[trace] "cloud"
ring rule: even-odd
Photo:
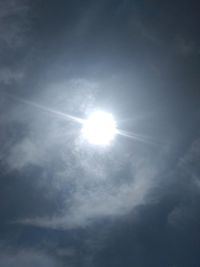
[[[0,45],[2,46],[7,45],[11,48],[15,48],[21,46],[24,41],[26,31],[27,33],[28,26],[27,21],[28,23],[27,16],[29,10],[29,6],[28,1],[22,0],[8,0],[6,1],[4,0],[0,2]]]
[[[42,252],[31,250],[30,250],[23,249],[15,251],[11,250],[6,249],[8,250],[1,250],[0,253],[0,266],[7,267],[14,267],[12,266],[19,267],[36,267],[34,266],[41,267],[54,267],[58,266],[58,265],[55,260],[48,255]]]
[[[83,118],[90,111],[93,105],[94,97],[97,85],[94,83],[85,79],[70,79],[69,81],[65,81],[62,83],[56,83],[52,85],[48,85],[42,92],[37,94],[33,102],[37,103],[52,110],[53,112],[47,112],[38,108],[15,97],[4,96],[4,101],[1,105],[5,108],[10,105],[11,106],[5,118],[1,120],[3,126],[8,128],[11,123],[17,125],[13,128],[13,132],[16,132],[13,139],[12,145],[7,152],[5,159],[9,169],[14,170],[18,169],[19,170],[29,165],[42,166],[51,161],[55,160],[55,156],[62,162],[66,162],[65,169],[71,164],[71,154],[75,153],[76,145],[79,141],[79,137],[80,125],[62,118],[54,114],[54,111],[60,111],[67,114],[72,114],[76,116],[80,114]],[[21,138],[16,138],[18,132],[24,128]],[[69,159],[70,163],[67,166],[67,159]],[[1,146],[5,146],[4,142]]]
[[[112,156],[101,155],[95,160],[91,157],[97,157],[97,155],[89,156],[86,153],[82,159],[81,159],[79,154],[77,154],[79,167],[75,167],[71,172],[74,176],[67,176],[66,174],[65,180],[59,178],[59,174],[56,178],[58,184],[59,182],[61,187],[66,189],[70,185],[72,193],[68,194],[64,197],[65,204],[61,211],[56,216],[40,216],[31,218],[31,217],[19,219],[17,222],[22,224],[57,229],[70,229],[84,227],[103,218],[116,218],[123,215],[126,215],[136,207],[143,204],[151,202],[151,198],[148,196],[151,191],[159,180],[159,175],[163,170],[163,162],[157,158],[152,159],[132,157],[130,161],[128,159],[128,155],[123,161],[119,154],[116,158],[116,151]],[[110,172],[110,166],[112,166],[112,172]],[[101,159],[105,156],[105,160]],[[160,163],[158,168],[158,162]]]
[[[115,145],[104,150],[89,146],[82,139],[80,135],[81,126],[75,123],[66,121],[46,112],[39,110],[33,106],[19,102],[15,102],[15,106],[11,112],[12,122],[19,123],[19,127],[11,127],[15,133],[11,147],[9,146],[4,160],[9,171],[19,171],[21,176],[27,175],[26,171],[30,166],[41,169],[38,178],[47,194],[55,197],[55,202],[59,202],[56,196],[60,195],[62,200],[54,214],[49,215],[34,214],[32,218],[30,214],[17,218],[16,223],[58,229],[67,229],[83,227],[97,220],[122,216],[129,213],[136,207],[150,201],[149,194],[159,180],[165,164],[165,159],[168,152],[165,147],[150,148],[145,144],[142,152],[136,143],[128,139],[129,147],[123,145],[123,140],[117,139]],[[33,101],[40,104],[65,113],[83,117],[94,109],[100,102],[98,94],[102,87],[101,81],[95,82],[88,79],[76,78],[44,86],[42,91],[37,93]],[[152,155],[154,148],[156,152]]]
[[[22,71],[12,70],[8,68],[1,68],[0,71],[0,82],[2,82],[7,85],[14,83],[12,82],[17,82],[21,80],[24,77],[24,73]]]
[[[38,150],[36,145],[27,138],[26,138],[21,141],[21,142],[16,144],[12,149],[12,153],[8,156],[7,161],[7,163],[15,169],[20,169],[27,165],[27,163],[33,165],[42,165],[42,160],[43,156],[42,154],[38,154]]]
[[[189,40],[183,37],[179,36],[174,40],[175,45],[175,49],[176,49],[178,54],[182,55],[184,57],[195,56],[199,54],[199,48],[197,44],[192,40]]]
[[[20,81],[24,78],[24,69],[21,63],[24,57],[25,57],[25,53],[21,56],[19,61],[19,55],[21,48],[25,52],[25,46],[28,40],[27,35],[30,29],[30,17],[28,17],[29,12],[30,8],[30,4],[28,0],[2,0],[0,3],[0,54],[1,58],[0,69],[0,84],[6,85],[15,84]]]
[[[149,201],[148,194],[155,185],[157,180],[165,165],[166,151],[156,152],[152,149],[145,149],[142,153],[134,144],[130,144],[128,148],[116,143],[116,147],[104,152],[88,148],[80,137],[80,126],[60,119],[33,107],[20,103],[14,103],[10,118],[17,124],[12,127],[12,136],[7,136],[12,145],[6,146],[7,151],[2,158],[7,165],[8,170],[20,172],[21,176],[26,175],[25,170],[29,167],[40,167],[46,175],[41,175],[40,179],[44,186],[52,183],[52,187],[45,186],[53,192],[60,192],[63,202],[59,211],[55,211],[55,215],[46,216],[25,216],[16,220],[21,223],[43,227],[60,228],[72,228],[81,227],[100,218],[106,217],[121,216],[128,213],[135,207]],[[99,81],[96,74],[97,81],[92,81],[86,78],[74,78],[62,81],[58,73],[52,71],[52,80],[47,82],[44,78],[43,84],[38,83],[38,87],[32,96],[34,102],[60,111],[78,116],[83,116],[90,112],[98,104],[104,103],[96,92],[108,99],[111,94],[121,91],[121,84],[131,88],[118,95],[123,95],[123,100],[119,99],[120,102],[128,103],[129,99],[136,99],[130,106],[137,102],[137,92],[131,96],[132,85],[131,81],[127,81],[129,77],[125,72],[119,75],[126,76],[124,80],[119,80],[119,87],[111,82]],[[158,43],[157,35],[142,23],[136,24],[134,20],[135,27],[142,37],[149,40],[153,43]],[[87,17],[83,15],[84,25],[80,22],[75,30],[80,36],[90,32],[93,27]],[[0,79],[8,84],[13,79],[17,79],[22,76],[12,74],[11,70],[0,70]],[[2,35],[5,43],[9,41],[11,47],[16,36],[21,36],[18,31],[13,29],[13,38]],[[13,8],[12,15],[20,11],[23,17],[28,7],[20,8],[17,3]],[[113,68],[108,75],[116,74]],[[90,18],[98,24],[95,17]],[[129,14],[129,22],[132,15],[126,10]],[[113,20],[111,27],[115,28]],[[159,157],[151,154],[158,153]],[[126,19],[125,27],[129,23]],[[46,77],[46,70],[42,76]],[[9,9],[3,13],[8,14]],[[109,13],[105,16],[108,20]],[[116,19],[120,15],[116,13]],[[58,77],[60,82],[56,83]],[[109,93],[108,87],[112,89]],[[83,25],[83,28],[78,27]]]
[[[200,167],[199,169],[200,149],[200,140],[199,138],[192,142],[192,143],[186,151],[184,155],[180,158],[178,163],[177,168],[174,172],[174,176],[177,176],[178,178],[179,187],[176,188],[178,196],[179,196],[179,200],[178,204],[173,207],[168,216],[168,223],[172,226],[180,228],[184,228],[191,224],[195,224],[195,223],[200,216],[198,207],[200,199],[200,184],[199,173]]]

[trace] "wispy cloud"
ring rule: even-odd
[[[10,47],[15,48],[20,46],[23,45],[24,40],[25,36],[24,34],[27,32],[28,27],[28,23],[27,16],[29,9],[29,3],[28,1],[20,0],[10,0],[6,1],[1,1],[0,4],[0,43],[1,47],[5,45],[7,45]]]
[[[19,67],[20,64],[19,59],[15,61],[16,56],[20,49],[24,47],[27,42],[27,33],[30,29],[30,19],[28,16],[30,8],[30,4],[28,0],[10,0],[6,1],[4,0],[0,2],[0,54],[1,58],[0,69],[0,83],[6,85],[12,84],[18,82],[24,77],[24,73],[23,68]],[[8,60],[8,55],[11,57]]]
[[[59,210],[55,210],[55,214],[50,216],[46,215],[30,216],[18,218],[16,222],[28,225],[32,225],[42,227],[65,229],[83,227],[94,221],[104,218],[109,218],[121,216],[129,213],[132,209],[149,201],[148,194],[155,185],[165,165],[165,159],[167,151],[165,147],[158,147],[157,154],[152,157],[151,148],[142,154],[130,139],[130,150],[120,144],[120,140],[116,140],[115,145],[105,150],[89,147],[82,139],[80,135],[80,125],[76,123],[66,121],[53,116],[34,107],[21,103],[17,103],[13,112],[13,119],[26,125],[26,130],[20,139],[15,140],[6,155],[5,161],[9,169],[13,171],[18,170],[23,176],[23,170],[30,166],[41,167],[45,173],[51,173],[51,178],[46,175],[41,175],[41,182],[45,185],[53,184],[51,189],[49,185],[47,190],[51,190],[54,196],[58,194],[62,195],[62,202]],[[40,93],[34,101],[51,107],[57,110],[75,115],[83,115],[90,111],[96,106],[96,93],[102,85],[85,79],[73,79],[63,83],[52,85]]]
[[[16,222],[28,225],[58,229],[70,229],[80,227],[84,227],[91,223],[104,218],[115,218],[127,214],[136,207],[143,204],[151,202],[151,198],[148,196],[151,191],[156,185],[160,178],[159,175],[163,170],[163,162],[157,159],[130,157],[130,155],[124,156],[127,158],[122,160],[122,156],[115,154],[116,150],[111,156],[93,154],[91,158],[86,152],[81,160],[79,153],[75,155],[75,164],[71,166],[71,172],[69,176],[67,169],[62,180],[57,172],[55,179],[61,188],[71,188],[71,194],[66,193],[64,200],[65,204],[59,214],[49,217],[48,216],[42,217],[40,216],[32,218],[30,217],[20,219]],[[112,165],[112,172],[109,170]],[[97,157],[95,160],[92,157]],[[126,174],[128,169],[129,174]]]
[[[182,228],[186,227],[190,223],[195,223],[195,221],[199,216],[198,206],[200,189],[199,169],[200,149],[200,140],[199,138],[192,142],[192,143],[189,147],[185,153],[180,159],[178,163],[177,168],[174,173],[179,179],[180,188],[175,189],[180,193],[180,198],[178,204],[173,207],[169,214],[168,219],[169,224],[176,227]]]
[[[23,249],[19,250],[7,249],[2,249],[0,252],[0,266],[7,267],[14,267],[12,266],[19,267],[25,266],[28,267],[36,267],[34,266],[43,267],[54,267],[59,266],[53,258],[46,254],[38,251],[32,250]]]

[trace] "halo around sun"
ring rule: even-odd
[[[112,142],[115,137],[116,133],[117,133],[116,122],[114,119],[112,114],[110,113],[105,112],[101,111],[96,111],[90,115],[88,119],[83,122],[83,126],[81,131],[84,138],[85,139],[90,143],[96,145],[108,145]]]

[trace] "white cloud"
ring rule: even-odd
[[[144,203],[149,200],[147,196],[151,189],[155,186],[157,178],[162,171],[165,164],[166,153],[165,149],[159,148],[160,154],[156,155],[152,155],[152,150],[147,148],[145,153],[137,153],[137,149],[131,139],[129,148],[123,146],[117,137],[115,145],[104,150],[93,148],[82,142],[79,132],[81,129],[80,125],[65,121],[29,106],[22,104],[20,109],[18,106],[17,113],[18,120],[24,121],[29,129],[25,138],[19,141],[11,148],[9,156],[7,160],[11,169],[17,169],[23,172],[23,168],[29,164],[44,167],[44,172],[51,173],[51,178],[45,175],[41,178],[44,188],[51,183],[52,187],[51,189],[47,186],[48,190],[60,191],[63,196],[62,211],[55,211],[56,216],[46,217],[38,217],[18,218],[17,222],[41,227],[62,228],[71,228],[82,227],[100,218],[107,217],[120,216],[128,213],[135,207]],[[60,111],[75,115],[82,114],[82,116],[95,106],[95,91],[100,85],[86,80],[76,79],[64,83],[52,85],[45,91],[44,89],[35,102],[43,103],[44,100],[44,105]]]
[[[157,158],[153,160],[149,159],[142,160],[135,157],[131,159],[134,160],[134,164],[130,163],[132,170],[128,182],[126,175],[122,170],[120,180],[120,182],[117,177],[118,168],[117,164],[123,162],[117,162],[113,159],[109,159],[114,171],[109,175],[109,167],[105,167],[105,161],[109,161],[107,160],[101,162],[101,168],[104,169],[104,174],[103,178],[94,172],[92,175],[87,172],[86,177],[82,176],[83,172],[75,170],[74,171],[78,178],[75,177],[67,178],[65,182],[62,182],[62,187],[67,187],[69,182],[71,183],[74,191],[70,197],[66,194],[66,205],[62,212],[62,214],[50,217],[45,217],[25,218],[18,221],[18,223],[43,227],[67,229],[82,227],[102,218],[112,218],[128,214],[133,208],[150,201],[148,194],[155,185],[158,180],[159,173],[162,172],[162,162]],[[90,170],[95,169],[94,164],[90,160]]]
[[[21,143],[17,143],[12,149],[12,153],[8,156],[7,161],[7,163],[15,169],[20,169],[27,165],[28,164],[38,165],[42,165],[42,161],[43,155],[39,154],[38,153],[38,149],[36,145],[30,139],[26,138],[22,140]]]

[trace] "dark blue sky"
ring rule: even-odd
[[[122,0],[84,1],[0,0],[0,203],[0,267],[147,267],[200,267],[200,225],[200,169],[199,165],[200,153],[200,106],[199,80],[200,58],[199,7],[198,1],[140,1]],[[119,128],[138,135],[140,140],[117,136],[113,143],[105,148],[90,145],[82,140],[79,124],[69,121],[29,104],[34,103],[74,116],[85,118],[94,110],[101,109],[112,113],[116,119]]]

